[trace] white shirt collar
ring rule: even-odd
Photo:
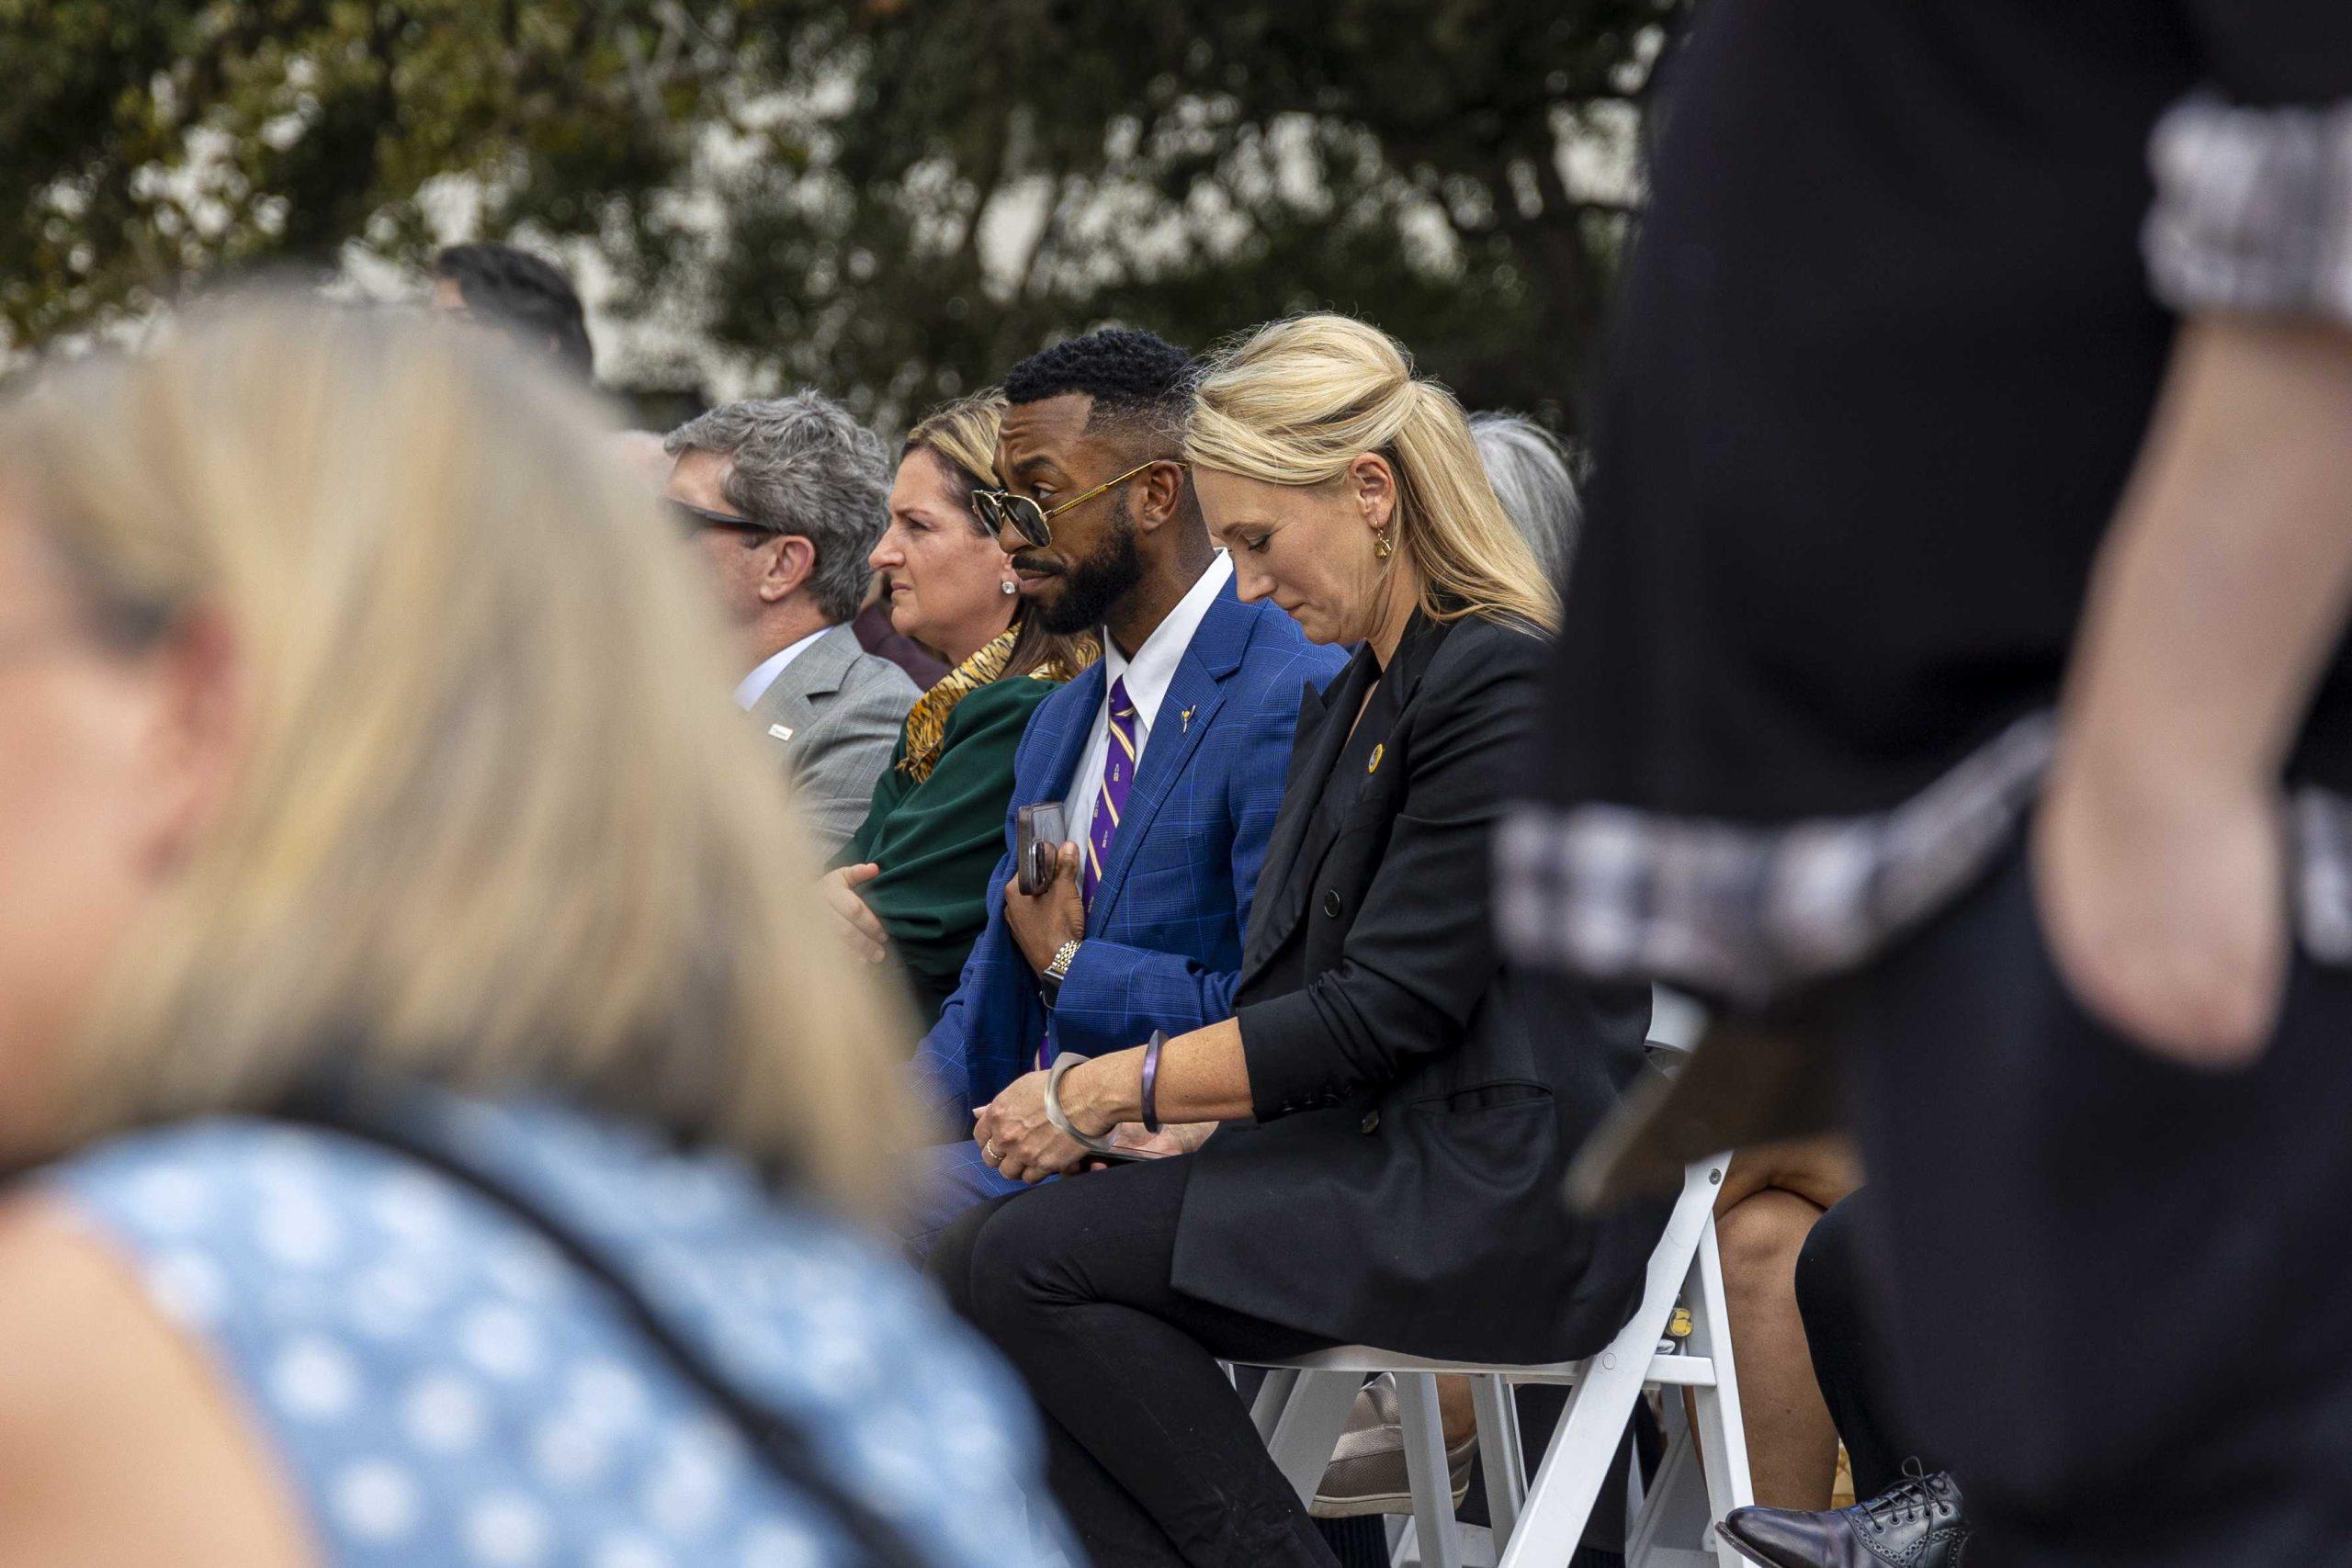
[[[792,661],[834,627],[828,626],[811,633],[779,650],[762,662],[739,682],[734,694],[739,707],[746,711],[754,706]]]
[[[1148,636],[1131,659],[1121,654],[1105,628],[1102,634],[1106,704],[1111,682],[1123,680],[1140,723],[1147,730],[1156,716],[1179,664],[1206,613],[1232,575],[1232,564],[1225,551],[1219,549],[1193,585]]]

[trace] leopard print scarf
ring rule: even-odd
[[[937,762],[951,714],[957,704],[968,694],[1001,678],[1010,662],[1021,630],[1017,623],[978,650],[919,698],[906,720],[904,752],[895,766],[918,784],[928,779]],[[1030,672],[1028,678],[1057,682],[1070,679],[1079,671],[1062,668],[1058,661],[1051,660]]]

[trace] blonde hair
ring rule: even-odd
[[[161,641],[192,614],[220,617],[235,647],[244,739],[222,806],[130,941],[71,1066],[64,1147],[142,1122],[275,1106],[328,1075],[423,1080],[478,1092],[543,1090],[741,1151],[850,1205],[874,1208],[915,1131],[888,1048],[910,1032],[871,982],[825,944],[810,857],[775,773],[730,703],[721,637],[688,556],[616,457],[587,397],[485,335],[414,318],[269,300],[241,302],[190,326],[153,356],[75,369],[0,413],[0,482],[114,625],[144,626]]]
[[[1391,525],[1397,545],[1390,564],[1408,561],[1420,578],[1420,610],[1441,622],[1473,615],[1511,619],[1548,631],[1559,626],[1558,600],[1531,549],[1498,502],[1459,404],[1442,385],[1415,377],[1409,355],[1396,340],[1368,324],[1337,314],[1316,312],[1269,324],[1209,356],[1197,382],[1185,452],[1192,463],[1265,482],[1303,487],[1335,482],[1363,454],[1380,454],[1396,469],[1398,500]]]
[[[943,405],[923,417],[909,431],[901,453],[923,450],[950,465],[975,488],[995,488],[999,483],[994,465],[1000,428],[1008,402],[1001,389],[990,388]]]

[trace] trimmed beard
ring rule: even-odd
[[[1102,625],[1111,608],[1139,583],[1145,572],[1127,495],[1124,487],[1107,521],[1106,534],[1096,551],[1066,572],[1063,592],[1056,601],[1035,606],[1043,629],[1059,636],[1073,636]]]

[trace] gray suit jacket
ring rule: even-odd
[[[891,759],[909,711],[920,694],[910,678],[893,663],[864,651],[850,625],[837,625],[789,664],[750,710],[751,717],[795,781],[797,802],[821,858],[830,859],[854,834],[867,814],[875,784]]]

